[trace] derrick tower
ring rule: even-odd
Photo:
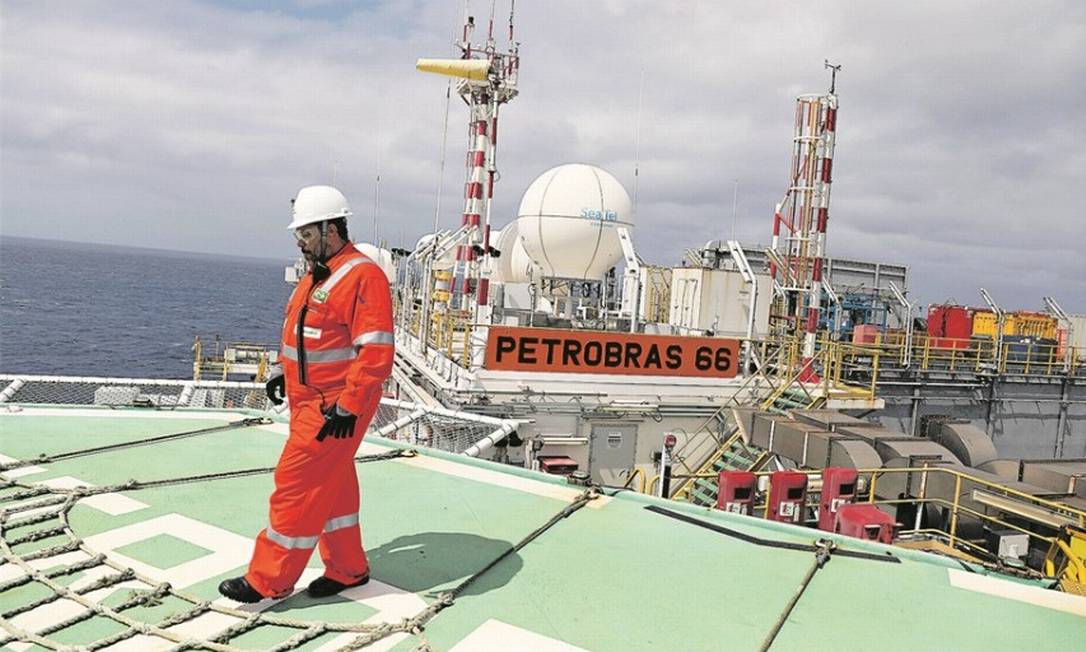
[[[832,175],[838,104],[835,88],[835,76],[840,67],[825,63],[833,75],[829,93],[798,96],[796,103],[791,165],[788,188],[774,212],[772,242],[770,250],[770,273],[774,280],[776,329],[778,335],[802,340],[802,355],[805,363],[814,355],[823,288],[823,267]]]

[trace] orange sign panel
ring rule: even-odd
[[[609,374],[724,378],[736,377],[738,370],[739,341],[735,339],[696,337],[680,337],[609,332],[510,327],[490,327],[484,367],[491,370],[510,371]]]

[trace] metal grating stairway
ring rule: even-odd
[[[737,425],[732,425],[728,431],[727,439],[717,452],[699,469],[693,481],[674,495],[676,499],[685,499],[696,505],[711,507],[716,505],[718,490],[718,474],[723,471],[755,471],[770,458],[771,453],[765,449],[745,443]],[[815,409],[825,402],[825,397],[811,397],[802,387],[792,387],[776,392],[763,405],[763,409],[782,414],[794,409]]]
[[[745,445],[736,427],[733,433],[709,468],[701,473],[711,473],[714,477],[700,477],[695,479],[687,495],[689,502],[701,506],[715,506],[717,501],[718,483],[716,477],[720,472],[730,470],[753,470],[768,458],[768,452],[757,447]]]

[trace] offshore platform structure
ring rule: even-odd
[[[474,17],[465,13],[461,39],[455,44],[461,53],[460,59],[419,59],[416,65],[418,70],[456,78],[456,91],[470,109],[466,163],[465,200],[460,229],[432,242],[430,260],[439,260],[455,252],[455,261],[450,269],[430,269],[427,275],[427,298],[423,307],[421,329],[428,334],[434,313],[456,313],[469,323],[485,324],[490,322],[489,287],[494,250],[490,243],[492,199],[496,174],[497,132],[500,107],[516,97],[519,66],[519,45],[513,37],[514,5],[510,8],[506,52],[499,52],[495,40],[495,3],[491,3],[486,41],[480,46],[472,42],[476,27]]]
[[[841,68],[826,61],[825,66],[831,70],[831,85],[828,93],[798,96],[796,104],[792,158],[788,189],[775,207],[771,246],[767,253],[770,259],[770,272],[774,285],[775,306],[772,313],[774,334],[784,340],[802,341],[802,361],[794,361],[804,366],[804,379],[814,378],[814,370],[807,368],[815,353],[823,290],[833,290],[823,285],[823,274],[838,104],[835,88],[836,74]]]

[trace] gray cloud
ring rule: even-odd
[[[518,37],[523,43],[521,96],[503,110],[495,222],[514,215],[522,191],[539,172],[559,163],[582,160],[609,168],[632,192],[639,81],[644,70],[637,242],[648,260],[675,264],[685,248],[731,234],[733,181],[739,179],[738,237],[755,243],[769,240],[773,207],[786,185],[794,95],[826,89],[823,57],[840,62],[840,121],[828,247],[831,255],[885,260],[910,265],[916,298],[978,302],[976,287],[985,286],[1010,307],[1038,308],[1041,294],[1055,294],[1069,310],[1086,313],[1086,237],[1077,195],[1085,181],[1086,11],[1080,3],[818,3],[803,5],[567,1],[518,4]],[[374,4],[303,0],[256,12],[243,3],[147,3],[139,8],[109,3],[4,3],[0,183],[3,233],[289,258],[294,249],[283,231],[289,199],[299,186],[336,179],[356,206],[355,234],[370,237],[378,158],[381,176],[380,234],[394,243],[417,239],[433,222],[446,83],[413,70],[417,56],[447,56],[460,20],[460,3],[391,2]],[[455,224],[460,207],[466,115],[453,97],[441,222]]]

